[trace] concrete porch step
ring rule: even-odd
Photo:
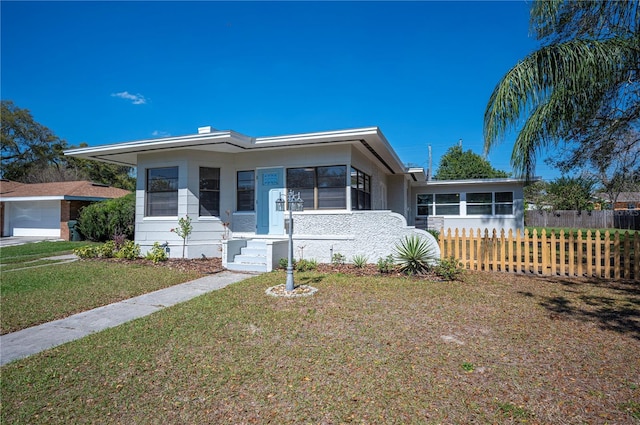
[[[233,262],[227,264],[227,269],[235,271],[256,272],[267,272],[267,251],[266,242],[263,240],[247,240],[247,246],[241,248],[241,253],[234,256]]]

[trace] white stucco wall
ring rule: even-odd
[[[439,250],[437,242],[431,234],[407,225],[406,220],[399,214],[387,210],[385,211],[357,211],[345,213],[331,213],[303,212],[294,214],[294,256],[299,259],[302,255],[308,259],[314,259],[319,262],[330,263],[333,254],[343,254],[349,263],[355,255],[364,255],[368,257],[369,263],[375,263],[378,259],[394,253],[394,246],[406,236],[416,234],[430,241],[434,249],[435,254],[439,259]]]

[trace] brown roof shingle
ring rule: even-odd
[[[27,184],[3,180],[0,183],[0,198],[6,198],[29,197],[54,196],[58,196],[84,198],[116,198],[124,196],[130,193],[126,190],[98,184],[87,181],[75,181]]]

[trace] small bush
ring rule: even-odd
[[[283,269],[286,269],[288,266],[288,259],[286,258],[281,258],[279,261],[279,267]],[[293,259],[292,260],[292,265],[295,270],[296,267],[296,262],[295,258]]]
[[[334,253],[332,257],[332,264],[335,265],[344,265],[346,261],[346,257],[342,254],[338,253]]]
[[[366,266],[368,262],[368,258],[367,256],[358,254],[353,256],[352,261],[353,265],[357,268],[361,269],[365,267]]]
[[[429,240],[421,238],[417,235],[411,235],[404,238],[400,243],[395,246],[396,256],[400,266],[401,271],[410,275],[421,274],[430,270],[433,264],[437,262],[436,252]]]
[[[153,261],[153,263],[157,263],[162,261],[166,261],[168,259],[167,254],[164,247],[158,242],[154,242],[152,248],[147,253],[145,257],[147,259]]]
[[[464,272],[463,264],[460,261],[453,257],[448,257],[450,258],[441,259],[437,265],[434,270],[437,275],[442,278],[449,281],[453,281],[458,279]]]
[[[296,263],[295,268],[297,271],[302,272],[316,270],[318,265],[316,260],[310,259],[312,260],[301,259]]]
[[[84,259],[94,258],[98,257],[98,249],[101,247],[86,245],[88,246],[83,246],[75,249],[73,250],[74,254],[78,256],[79,258]]]
[[[110,240],[99,246],[99,256],[103,258],[112,258],[115,256],[116,246],[114,241]]]
[[[390,273],[395,267],[395,263],[392,255],[389,255],[385,258],[379,258],[376,265],[377,265],[378,271],[381,273]]]
[[[115,254],[116,258],[119,258],[131,260],[136,259],[140,257],[140,246],[133,241],[127,240],[122,244],[120,248]]]
[[[439,230],[431,229],[427,229],[426,231],[432,235],[436,240],[437,241],[439,240],[440,232]]]

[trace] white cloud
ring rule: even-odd
[[[152,132],[151,135],[155,137],[166,137],[170,136],[170,133],[163,131],[156,130]]]
[[[132,104],[137,105],[146,104],[147,102],[146,98],[143,95],[139,94],[132,94],[127,91],[123,91],[125,92],[113,93],[110,95],[113,97],[118,97],[124,99],[133,101],[132,102]]]

